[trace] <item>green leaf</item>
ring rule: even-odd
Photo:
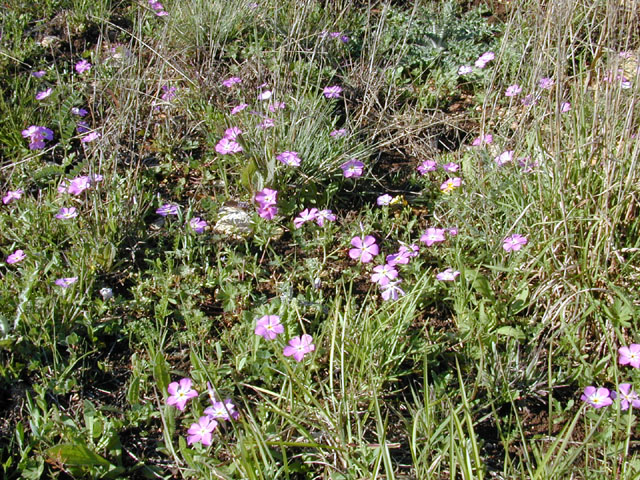
[[[502,326],[496,330],[496,334],[506,336],[512,337],[520,340],[525,338],[525,334],[519,329],[511,326]]]
[[[155,356],[154,359],[153,375],[156,382],[160,391],[164,394],[167,390],[167,388],[170,382],[169,366],[166,361],[162,352],[158,351]]]
[[[84,445],[80,444],[61,444],[50,448],[45,451],[46,455],[53,461],[69,465],[92,466],[102,466],[109,467],[113,465],[110,462],[101,456],[92,451]]]

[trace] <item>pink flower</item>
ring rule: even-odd
[[[526,106],[532,106],[537,104],[537,100],[533,94],[527,94],[521,101],[522,104]]]
[[[79,176],[71,180],[67,189],[68,193],[76,196],[80,194],[91,186],[91,180],[89,176]]]
[[[379,196],[376,201],[377,205],[382,206],[389,206],[394,197],[388,194],[384,194],[380,196]]]
[[[100,138],[101,134],[96,131],[93,131],[82,138],[81,141],[83,143],[88,143]]]
[[[475,65],[477,68],[481,69],[485,67],[488,62],[494,60],[495,56],[494,52],[489,51],[484,53],[476,60]]]
[[[41,78],[47,73],[43,70],[39,70],[41,71],[36,71],[31,73],[32,76],[36,78]]]
[[[632,390],[631,384],[627,383],[621,383],[618,388],[620,400],[620,406],[621,410],[625,411],[631,406],[634,408],[640,408],[640,398],[636,392]],[[611,395],[614,399],[615,392],[612,392]]]
[[[356,159],[352,159],[342,164],[340,167],[343,171],[344,178],[356,178],[360,177],[363,173],[364,163]]]
[[[563,102],[560,106],[560,112],[562,113],[566,113],[570,111],[571,110],[571,106],[570,102]]]
[[[264,206],[259,206],[258,211],[259,216],[265,219],[270,220],[274,218],[277,215],[278,211],[277,207],[273,205],[268,205]]]
[[[429,247],[436,243],[445,241],[445,229],[431,227],[426,229],[425,233],[420,237],[420,241],[424,243]]]
[[[527,237],[520,234],[514,234],[509,237],[505,238],[503,242],[503,248],[506,252],[513,251],[519,251],[522,247],[528,243]]]
[[[629,365],[634,368],[640,368],[640,344],[632,344],[628,346],[623,346],[618,349],[619,356],[618,361],[619,365]]]
[[[161,89],[164,93],[161,95],[161,99],[168,102],[172,100],[176,97],[177,88],[173,86],[162,85]]]
[[[330,136],[334,138],[338,138],[342,137],[346,135],[347,131],[346,129],[342,128],[343,129],[332,130],[334,131],[330,132]]]
[[[231,419],[235,420],[239,417],[239,413],[235,410],[235,406],[230,399],[226,399],[224,402],[212,400],[212,406],[205,409],[204,412],[207,416],[211,417],[217,420],[225,420],[227,421]]]
[[[434,160],[427,160],[423,162],[417,167],[418,172],[422,175],[426,175],[426,173],[435,171],[436,170],[438,165],[437,164]]]
[[[228,88],[230,88],[234,85],[242,82],[242,79],[239,77],[234,77],[236,76],[228,78],[222,81],[222,85]]]
[[[173,405],[181,411],[185,408],[186,404],[190,399],[198,396],[198,392],[192,388],[192,380],[188,378],[184,378],[177,382],[171,382],[168,387],[168,392],[170,395],[167,399],[167,405]]]
[[[472,72],[474,68],[468,65],[463,65],[459,67],[458,72],[457,70],[458,75],[466,75]]]
[[[291,166],[300,166],[301,160],[298,153],[294,151],[284,151],[276,156],[276,159],[286,165]]]
[[[71,219],[77,217],[78,213],[75,207],[72,207],[68,208],[62,207],[57,215],[55,215],[55,218],[60,219]]]
[[[296,229],[298,229],[305,223],[309,221],[313,221],[317,219],[318,212],[318,208],[313,208],[309,209],[307,208],[300,212],[299,216],[295,218],[293,222]]]
[[[398,273],[396,269],[392,266],[388,264],[380,265],[373,268],[374,273],[371,277],[371,281],[380,285],[381,286],[385,286],[398,277]]]
[[[277,203],[277,197],[278,191],[267,188],[265,188],[262,190],[257,192],[254,198],[256,202],[263,206],[274,205]]]
[[[505,151],[500,154],[501,155],[496,156],[494,160],[498,166],[502,166],[506,164],[507,163],[512,162],[513,158],[514,151]]]
[[[418,256],[419,248],[417,245],[413,244],[408,247],[403,245],[402,245],[397,253],[386,256],[387,265],[394,266],[398,264],[408,264],[411,258]]]
[[[223,138],[227,138],[230,140],[236,140],[237,136],[243,133],[243,131],[238,127],[233,127],[227,128],[224,133]]]
[[[224,137],[216,144],[215,149],[219,154],[223,155],[242,152],[243,150],[242,146],[237,142],[227,137]]]
[[[484,144],[490,144],[493,142],[493,138],[491,134],[487,134],[479,136],[472,141],[472,146],[480,146]]]
[[[383,300],[387,301],[390,300],[397,300],[400,296],[404,296],[405,292],[397,286],[402,282],[397,281],[396,282],[392,282],[385,285],[381,287],[383,292],[381,293]]]
[[[91,69],[92,65],[88,61],[84,59],[76,63],[75,68],[76,72],[80,74],[81,74]]]
[[[336,217],[332,212],[330,209],[328,209],[318,210],[315,220],[318,226],[323,227],[326,220],[327,221],[335,221]]]
[[[612,404],[614,402],[610,396],[610,391],[605,388],[597,388],[593,386],[587,386],[584,390],[581,400],[587,403],[595,408],[601,408]]]
[[[67,288],[78,281],[78,277],[66,277],[64,278],[60,278],[54,281],[55,285],[60,286],[64,288]]]
[[[46,98],[51,95],[53,89],[51,88],[49,88],[42,91],[36,93],[35,98],[37,100],[42,100]]]
[[[276,315],[266,315],[257,320],[257,321],[254,333],[257,335],[261,336],[266,340],[273,340],[280,334],[284,332],[284,328],[280,321],[280,317]]]
[[[342,87],[335,85],[337,86],[330,86],[326,87],[323,89],[323,93],[326,98],[339,98],[342,91]]]
[[[179,211],[178,206],[173,204],[164,204],[156,210],[155,214],[156,213],[161,216],[165,217],[171,215],[178,215]]]
[[[459,165],[453,162],[449,162],[443,165],[442,164],[442,169],[450,173],[454,173],[458,171],[459,169]]]
[[[444,193],[448,193],[461,186],[462,181],[460,177],[456,177],[448,179],[442,184],[441,183],[440,190]]]
[[[286,108],[286,104],[283,102],[275,102],[277,103],[270,104],[268,108],[269,111],[273,113],[274,113],[278,110],[284,109]]]
[[[189,225],[195,233],[203,233],[208,224],[205,220],[200,219],[200,217],[194,217],[189,221]]]
[[[547,77],[545,77],[540,79],[538,84],[541,89],[550,89],[555,83],[554,79]]]
[[[460,273],[459,271],[455,271],[451,268],[447,268],[447,269],[441,272],[436,275],[436,279],[440,281],[454,281],[456,278]]]
[[[18,263],[22,261],[26,258],[26,255],[23,250],[19,249],[7,256],[6,261],[7,264],[13,264]]]
[[[40,149],[44,148],[45,144],[45,140],[53,140],[53,131],[45,127],[32,125],[26,129],[21,132],[24,138],[29,138],[30,142],[29,147],[32,150]]]
[[[258,127],[264,130],[268,128],[270,128],[274,126],[275,124],[274,120],[270,118],[265,118],[264,121],[259,124]]]
[[[212,433],[218,425],[218,421],[207,415],[199,418],[198,422],[192,424],[188,431],[187,441],[188,445],[199,442],[206,446],[210,446],[212,442]]]
[[[370,235],[363,238],[358,236],[352,238],[351,245],[356,248],[349,249],[349,255],[352,259],[357,260],[363,263],[369,263],[379,252],[379,248],[374,237]]]
[[[2,200],[4,205],[8,204],[14,200],[16,200],[20,199],[25,190],[22,189],[18,189],[14,191],[8,191],[5,195]]]
[[[285,356],[293,356],[296,361],[300,362],[306,354],[315,351],[315,346],[312,342],[312,338],[309,334],[305,334],[301,336],[296,336],[289,341],[289,345],[284,347],[283,354]]]
[[[242,111],[248,107],[248,104],[246,103],[242,103],[238,105],[233,107],[230,113],[232,114],[230,115],[234,115]]]
[[[513,84],[507,88],[505,92],[505,96],[510,97],[516,96],[521,93],[522,89],[518,84]]]

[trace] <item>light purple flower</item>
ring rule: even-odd
[[[522,104],[526,106],[532,106],[537,104],[537,100],[533,94],[527,94],[521,101]]]
[[[52,88],[49,88],[42,91],[36,93],[35,98],[37,100],[42,100],[50,96],[53,90]]]
[[[198,392],[192,388],[192,380],[188,378],[184,378],[177,382],[171,382],[168,387],[168,392],[170,395],[167,399],[167,405],[175,405],[180,411],[184,410],[186,404],[190,399],[198,396]]]
[[[451,227],[446,230],[448,235],[452,236],[456,236],[458,233],[458,228],[454,227]]]
[[[239,417],[239,413],[235,410],[235,406],[230,399],[226,399],[224,402],[220,401],[212,401],[212,406],[205,409],[204,412],[207,416],[211,417],[217,420],[223,420],[228,421],[231,419],[236,419]]]
[[[296,361],[300,362],[306,354],[315,351],[315,346],[312,342],[313,340],[311,336],[307,334],[303,334],[302,336],[297,336],[293,338],[289,341],[289,345],[284,347],[283,354],[285,356],[293,356]]]
[[[371,281],[380,285],[381,286],[385,286],[398,277],[398,272],[393,266],[388,264],[380,265],[373,268],[374,272],[371,277]]]
[[[336,86],[330,86],[326,87],[323,89],[323,93],[326,98],[339,98],[340,94],[343,90],[340,86],[334,85]]]
[[[327,221],[335,221],[336,217],[332,212],[330,209],[324,209],[318,211],[315,220],[318,225],[318,226],[323,227],[326,220]]]
[[[75,64],[75,69],[77,73],[81,74],[91,69],[92,65],[88,61],[83,59]]]
[[[522,92],[522,88],[517,84],[513,84],[508,87],[505,92],[505,96],[510,97],[516,96]]]
[[[429,247],[436,243],[445,241],[445,229],[431,227],[426,229],[425,233],[420,237],[420,241],[424,243]]]
[[[223,81],[222,80],[222,85],[228,88],[230,88],[234,85],[242,82],[242,79],[239,77],[234,77],[236,76],[228,78]]]
[[[277,215],[278,211],[277,207],[273,205],[268,205],[264,206],[260,206],[257,211],[258,211],[259,216],[265,219],[270,220],[274,218]]]
[[[491,144],[493,141],[493,136],[490,134],[487,134],[479,136],[472,141],[472,146],[480,146],[484,144]]]
[[[346,135],[347,131],[347,130],[343,128],[341,129],[337,129],[330,132],[330,136],[334,138],[338,138],[342,137]]]
[[[274,205],[277,203],[277,199],[278,191],[267,188],[265,188],[262,190],[257,192],[254,198],[256,202],[263,206]]]
[[[379,248],[374,237],[370,235],[363,237],[356,236],[352,238],[351,245],[355,248],[349,249],[349,255],[351,259],[358,260],[363,263],[369,263],[379,252]]]
[[[276,102],[269,105],[268,110],[273,113],[274,113],[278,110],[281,110],[286,108],[286,104],[283,102]]]
[[[241,103],[241,104],[234,106],[231,111],[231,115],[234,115],[242,111],[248,107],[248,104],[246,103]]]
[[[494,52],[489,51],[484,53],[476,60],[475,65],[477,68],[481,69],[485,67],[488,62],[494,60],[495,56]]]
[[[514,151],[504,151],[499,155],[494,158],[494,160],[498,166],[502,166],[506,164],[507,163],[512,162],[513,158]]]
[[[587,403],[595,408],[601,408],[612,404],[614,402],[610,396],[610,391],[606,388],[597,388],[593,386],[587,386],[584,390],[581,400]]]
[[[459,76],[460,75],[466,75],[472,72],[474,68],[468,65],[463,65],[459,67],[457,72]]]
[[[555,83],[555,82],[552,78],[548,77],[545,77],[540,79],[538,84],[541,89],[550,89]]]
[[[77,124],[77,132],[80,133],[85,133],[89,131],[90,129],[89,124],[85,121],[78,121]]]
[[[41,78],[47,73],[43,70],[39,70],[41,71],[36,71],[31,73],[32,76],[36,78]]]
[[[223,137],[215,146],[215,151],[222,155],[242,152],[243,150],[242,146],[237,142],[227,137]]]
[[[243,131],[238,127],[234,126],[234,127],[227,128],[224,133],[223,138],[227,138],[231,140],[236,140],[236,139],[239,135],[243,133]]]
[[[8,191],[5,195],[2,200],[4,205],[8,204],[14,200],[16,200],[20,199],[25,190],[22,189],[18,189],[14,191]]]
[[[84,191],[91,187],[91,180],[89,176],[79,176],[71,180],[66,191],[70,194],[77,196],[81,194]],[[60,192],[60,186],[59,189]]]
[[[363,173],[364,163],[360,161],[355,159],[351,159],[340,166],[343,171],[344,178],[356,178],[360,177]]]
[[[77,276],[75,277],[66,277],[60,278],[55,280],[54,284],[63,288],[67,288],[73,284],[77,282],[78,278]]]
[[[618,363],[621,365],[629,365],[634,368],[640,368],[640,344],[632,344],[628,346],[623,346],[618,349],[619,356],[618,359]]]
[[[275,121],[273,119],[269,118],[265,118],[258,126],[260,129],[265,130],[265,129],[273,127],[275,125]]]
[[[411,258],[418,256],[419,252],[419,248],[418,245],[414,244],[407,246],[402,245],[397,253],[386,256],[387,265],[394,266],[398,264],[408,264]]]
[[[70,111],[73,114],[82,117],[86,116],[88,113],[88,111],[82,108],[74,107],[72,107]]]
[[[560,112],[562,113],[566,113],[570,111],[571,109],[571,103],[569,102],[562,102],[560,106]]]
[[[434,160],[426,160],[421,163],[417,168],[418,172],[422,175],[426,175],[426,173],[435,171],[436,170],[438,165],[437,164]]]
[[[506,252],[515,251],[519,251],[522,247],[528,243],[527,237],[520,234],[514,234],[509,237],[505,238],[503,242],[503,248]]]
[[[626,411],[630,406],[634,408],[640,408],[640,398],[636,392],[632,390],[631,384],[627,383],[621,383],[618,388],[620,401],[620,406],[621,410]],[[615,398],[615,392],[611,392],[611,397]]]
[[[459,170],[459,166],[457,163],[451,162],[445,163],[447,164],[442,165],[442,169],[450,173],[454,173],[458,171]]]
[[[276,159],[286,165],[291,166],[296,166],[294,167],[300,166],[301,162],[298,152],[292,151],[284,151],[276,156]]]
[[[173,204],[164,204],[156,210],[155,214],[156,213],[161,216],[165,217],[171,215],[178,215],[179,211],[178,206]]]
[[[262,336],[266,340],[273,340],[280,334],[284,332],[284,326],[280,322],[280,317],[277,315],[265,315],[257,320],[256,326],[254,332],[257,335]]]
[[[24,138],[29,138],[30,142],[29,147],[32,150],[40,149],[44,148],[45,144],[45,140],[53,140],[53,131],[45,127],[32,125],[26,129],[21,132]]]
[[[460,272],[451,268],[447,268],[447,269],[441,272],[440,272],[436,275],[436,279],[440,281],[454,281],[460,273]]]
[[[298,229],[305,223],[309,221],[313,221],[317,219],[318,212],[318,208],[313,208],[309,209],[307,208],[300,212],[299,216],[295,218],[293,222],[296,229]]]
[[[462,182],[461,178],[457,177],[452,178],[448,179],[443,183],[441,184],[440,189],[443,193],[448,193],[461,186]]]
[[[18,263],[22,261],[26,258],[26,255],[23,250],[19,249],[7,256],[6,261],[7,264],[13,264]]]
[[[394,197],[388,194],[384,194],[379,196],[378,196],[376,201],[377,205],[382,206],[389,206]]]
[[[381,287],[383,292],[381,293],[383,300],[387,301],[390,300],[396,300],[400,297],[405,295],[405,292],[397,286],[402,282],[397,281],[396,282],[392,282],[385,285]]]
[[[88,143],[94,141],[102,136],[101,135],[98,131],[93,131],[84,136],[81,140],[82,143]]]
[[[177,87],[164,85],[161,88],[163,92],[162,96],[161,94],[161,99],[168,102],[176,98]]]
[[[199,217],[194,217],[189,221],[189,225],[195,233],[199,233],[197,234],[203,233],[208,224],[205,220],[203,220]]]
[[[218,422],[213,418],[207,415],[206,415],[199,418],[198,422],[192,424],[188,431],[187,441],[188,445],[199,442],[206,446],[210,446],[212,442],[212,432],[218,427]]]
[[[55,218],[64,220],[65,219],[71,219],[77,217],[78,215],[77,211],[75,207],[73,207],[67,208],[64,207],[60,208],[59,213],[55,215]]]

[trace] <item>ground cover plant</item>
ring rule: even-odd
[[[204,1],[16,0],[2,5],[0,48],[0,233],[0,462],[3,478],[390,479],[632,479],[640,476],[638,410],[640,247],[638,90],[640,57],[639,6],[633,1],[415,1]]]

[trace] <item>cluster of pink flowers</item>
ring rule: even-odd
[[[41,149],[45,147],[45,141],[49,141],[53,139],[53,131],[48,128],[42,126],[38,126],[32,125],[26,129],[21,132],[23,137],[29,139],[29,148],[32,150]]]
[[[426,160],[421,163],[417,168],[418,172],[423,176],[430,172],[436,171],[439,166],[436,161],[432,160]],[[453,162],[444,163],[440,168],[449,173],[454,173],[458,171],[460,167],[459,164]]]
[[[489,62],[495,59],[495,53],[491,51],[487,51],[478,57],[474,64],[476,68],[480,69],[484,69]],[[458,75],[466,75],[473,72],[473,67],[467,65],[463,65],[458,68]]]
[[[238,135],[242,133],[241,129],[237,127],[231,127],[226,129],[224,134],[221,140],[215,145],[215,149],[219,154],[223,155],[242,152],[243,150],[242,146],[237,142]]]
[[[259,216],[268,220],[273,219],[278,212],[277,205],[276,207],[278,191],[267,188],[264,189],[256,193],[254,199],[259,205],[258,212]]]
[[[68,193],[72,195],[77,196],[81,194],[86,190],[92,187],[94,184],[103,180],[102,175],[96,174],[91,175],[87,175],[75,177],[71,180],[67,179],[63,179],[57,189],[59,193],[63,194]]]
[[[159,1],[155,0],[149,0],[149,4],[150,8],[154,10],[155,14],[158,16],[167,16],[168,14],[169,13],[165,11],[163,6]]]
[[[277,160],[286,165],[295,167],[300,166],[301,162],[298,152],[292,151],[284,151],[276,156]]]
[[[300,213],[293,221],[295,229],[299,229],[304,223],[311,221],[315,221],[319,227],[323,227],[326,221],[335,221],[336,217],[331,210],[327,209],[320,210],[316,208],[306,208],[300,212]]]
[[[297,362],[301,362],[305,355],[316,350],[312,337],[306,333],[292,338],[283,350],[284,357],[292,356]],[[278,315],[264,315],[257,320],[254,333],[262,337],[266,340],[274,340],[280,334],[284,332],[284,328]]]

